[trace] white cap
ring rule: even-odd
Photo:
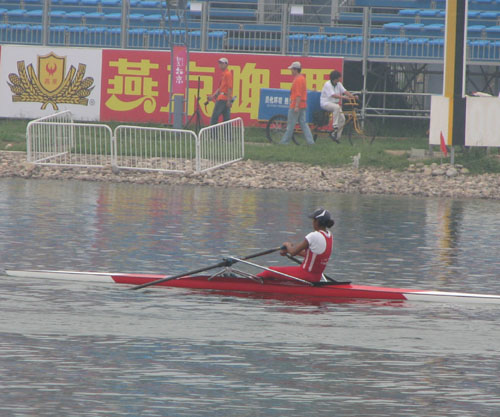
[[[224,57],[222,58],[221,58],[217,61],[220,63],[228,64],[228,59]]]
[[[293,62],[288,68],[289,69],[301,69],[301,63],[297,61]]]

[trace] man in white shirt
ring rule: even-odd
[[[341,110],[342,98],[350,98],[356,100],[356,97],[346,90],[340,81],[342,76],[340,72],[335,70],[330,73],[330,80],[325,83],[322,90],[320,98],[320,105],[323,110],[333,113],[333,131],[331,134],[332,139],[338,143],[345,123],[345,117]]]

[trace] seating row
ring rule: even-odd
[[[444,9],[446,6],[446,0],[355,0],[355,5],[359,7],[384,7],[396,9]],[[468,8],[471,10],[498,10],[500,6],[500,0],[468,0]]]
[[[444,39],[392,37],[377,36],[370,38],[368,52],[369,58],[390,59],[402,58],[415,60],[422,59],[443,59]],[[363,36],[336,35],[332,36],[295,34],[287,37],[287,51],[292,54],[361,57],[363,52]],[[53,26],[49,34],[50,45],[87,46],[116,47],[121,45],[121,29],[117,28],[74,26]],[[191,49],[201,49],[201,32],[177,30],[170,31],[163,29],[148,29],[134,28],[127,32],[127,46],[131,48],[167,48],[172,44],[182,44],[186,41]],[[265,52],[281,50],[281,39],[277,37],[269,37],[264,33],[235,37],[231,37],[226,31],[213,31],[208,34],[207,50]],[[0,24],[0,36],[8,43],[40,43],[42,36],[42,25]],[[498,40],[473,40],[467,42],[469,59],[483,61],[500,60],[500,39]]]
[[[444,24],[432,24],[426,25],[419,23],[406,24],[399,22],[393,22],[384,25],[381,34],[390,35],[398,35],[412,37],[419,36],[436,37],[440,37],[444,36],[445,26]],[[467,28],[467,34],[468,38],[480,38],[484,39],[491,38],[498,38],[500,34],[500,25],[494,25],[490,26],[482,25],[469,25]]]

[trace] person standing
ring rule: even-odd
[[[303,132],[306,142],[310,145],[314,144],[312,133],[306,121],[307,94],[306,79],[301,73],[301,62],[295,61],[287,68],[291,70],[294,77],[291,88],[290,97],[290,104],[288,112],[287,127],[286,131],[279,144],[287,144],[291,141],[295,126],[298,122]]]
[[[219,67],[222,73],[218,88],[213,94],[208,96],[208,101],[215,101],[215,105],[213,111],[210,121],[210,126],[218,123],[221,114],[224,122],[230,120],[230,111],[232,103],[233,85],[233,76],[231,72],[228,68],[228,59],[223,57],[218,60]]]
[[[331,134],[332,139],[338,142],[340,138],[345,122],[345,117],[341,109],[341,100],[347,97],[356,100],[356,97],[346,90],[340,80],[342,76],[340,72],[335,70],[330,73],[330,80],[325,83],[322,89],[320,100],[320,107],[324,110],[333,113],[333,131]]]

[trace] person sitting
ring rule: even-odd
[[[333,238],[333,234],[328,229],[334,225],[334,222],[329,211],[322,208],[318,208],[308,217],[313,219],[312,224],[314,230],[310,233],[306,235],[304,240],[296,245],[289,242],[284,242],[280,253],[283,257],[288,253],[292,256],[298,255],[304,257],[304,259],[301,265],[272,267],[256,275],[263,278],[268,278],[287,279],[281,273],[311,282],[320,282],[332,252]]]
[[[320,99],[320,107],[324,110],[333,113],[333,130],[331,134],[332,139],[338,143],[341,136],[343,127],[345,123],[345,117],[341,110],[342,99],[345,98],[356,100],[356,96],[355,96],[345,89],[341,81],[342,75],[338,70],[333,70],[330,74],[330,80],[325,83],[322,89]]]

